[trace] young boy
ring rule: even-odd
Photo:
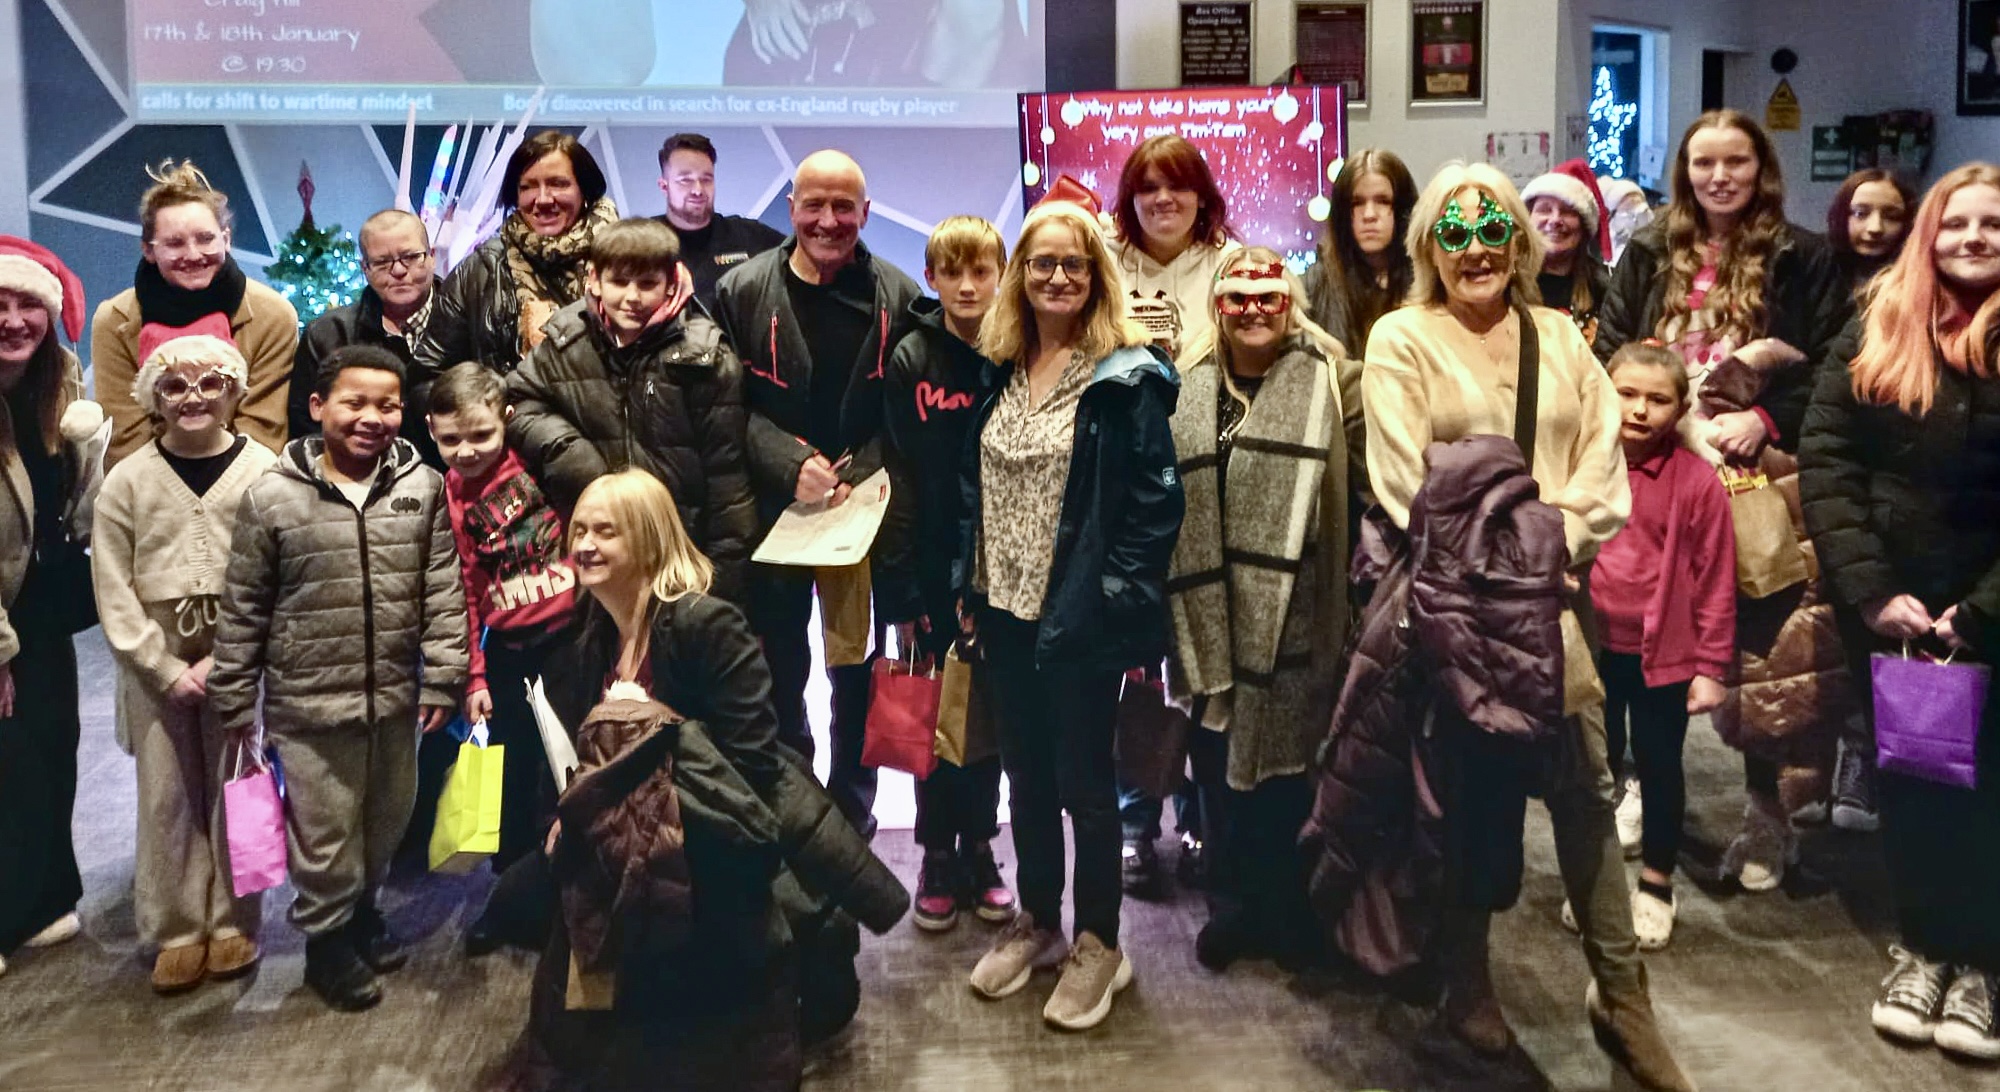
[[[585,486],[604,473],[635,466],[652,473],[671,490],[693,543],[716,565],[714,594],[743,604],[744,576],[758,526],[746,468],[742,368],[715,323],[689,304],[693,281],[679,259],[679,244],[671,228],[650,219],[634,218],[606,226],[594,235],[584,298],[556,313],[544,326],[546,337],[507,380],[514,412],[507,429],[508,440],[559,511],[568,512]]]
[[[377,973],[398,969],[408,958],[377,909],[375,894],[410,817],[416,785],[417,730],[433,731],[448,721],[464,683],[467,664],[465,605],[440,474],[422,464],[413,446],[399,437],[404,369],[398,357],[379,346],[353,345],[336,350],[323,362],[309,410],[323,434],[290,442],[274,467],[249,487],[239,508],[207,691],[226,738],[253,739],[260,719],[265,739],[274,746],[286,781],[290,878],[297,895],[290,917],[307,937],[305,982],[336,1010],[359,1011],[380,1001]]]
[[[575,572],[565,559],[563,523],[515,453],[505,446],[506,406],[504,380],[480,362],[465,362],[448,369],[429,387],[428,426],[437,448],[449,468],[445,478],[446,500],[464,586],[469,624],[470,668],[464,711],[468,721],[488,721],[492,741],[506,746],[500,844],[492,862],[496,874],[538,844],[548,772],[538,730],[525,694],[525,682],[542,675],[544,662],[574,613]]]
[[[892,479],[891,503],[871,556],[877,610],[896,627],[899,646],[924,657],[942,658],[959,630],[950,568],[959,548],[960,467],[974,410],[992,367],[974,348],[981,321],[993,303],[1006,257],[1002,237],[991,222],[959,215],[941,222],[927,242],[925,279],[938,298],[921,297],[910,306],[915,327],[895,347],[884,376],[885,463]],[[916,840],[926,850],[913,910],[917,925],[938,932],[954,926],[961,904],[986,921],[1005,922],[1014,915],[1015,899],[1002,880],[989,841],[998,834],[999,757],[991,755],[962,768],[944,762],[917,787]],[[975,670],[973,702],[984,702],[982,673]]]

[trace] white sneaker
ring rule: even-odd
[[[1781,885],[1787,867],[1798,861],[1798,843],[1796,834],[1788,820],[1772,817],[1753,802],[1745,807],[1744,827],[1726,849],[1722,863],[1722,874],[1735,877],[1745,891],[1764,892],[1775,889]]]
[[[1580,934],[1580,928],[1570,900],[1565,899],[1561,907],[1560,920],[1564,929],[1572,934]]]
[[[1677,895],[1665,900],[1643,890],[1634,890],[1631,905],[1634,928],[1639,948],[1643,951],[1658,951],[1664,949],[1670,941],[1676,919]]]
[[[1946,964],[1929,962],[1899,945],[1892,945],[1889,952],[1897,964],[1882,981],[1879,994],[1871,1009],[1871,1023],[1881,1033],[1906,1042],[1928,1043],[1933,1041],[1938,1025],[1938,1015],[1949,969]]]
[[[1625,778],[1622,787],[1622,796],[1615,809],[1615,821],[1619,842],[1625,857],[1632,860],[1641,854],[1643,838],[1643,808],[1640,786],[1636,778]]]
[[[42,930],[24,942],[24,948],[46,948],[72,940],[81,933],[80,917],[73,911],[60,917]]]
[[[1969,967],[1961,967],[1944,998],[1933,1040],[1941,1050],[1975,1059],[1988,1060],[2000,1058],[2000,1028],[1995,1027],[1994,976]]]

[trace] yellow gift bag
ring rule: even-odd
[[[872,587],[869,563],[865,560],[851,566],[815,568],[814,573],[819,599],[825,656],[828,667],[857,665],[867,662],[873,645]]]
[[[480,861],[498,852],[501,822],[504,745],[488,745],[486,724],[482,721],[475,724],[446,775],[429,844],[429,864],[432,871],[459,874],[470,872]]]

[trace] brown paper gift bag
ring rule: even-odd
[[[865,663],[872,649],[871,586],[869,564],[865,560],[852,566],[815,568],[814,572],[820,603],[822,631],[827,667],[839,667]]]
[[[1810,575],[1804,551],[1800,548],[1785,497],[1764,473],[1741,471],[1726,467],[1718,472],[1728,494],[1735,537],[1738,591],[1747,597],[1761,599],[1806,581]]]
[[[961,659],[955,647],[948,652],[944,662],[943,681],[936,736],[936,755],[942,761],[962,767],[982,761],[998,753],[981,671],[973,664]]]

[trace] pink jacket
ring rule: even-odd
[[[1666,518],[1667,529],[1657,581],[1644,611],[1641,664],[1646,686],[1659,687],[1687,681],[1700,674],[1718,680],[1726,679],[1735,657],[1736,571],[1733,523],[1727,495],[1713,467],[1692,452],[1676,446],[1659,476],[1663,489],[1648,492],[1649,498],[1667,497],[1672,507]],[[1618,548],[1616,537],[1603,548],[1607,553]]]

